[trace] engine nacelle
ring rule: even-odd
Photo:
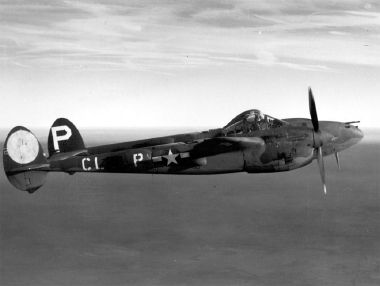
[[[282,144],[265,144],[265,149],[263,152],[259,153],[249,150],[244,150],[245,171],[249,173],[255,173],[278,172],[287,171],[299,168],[308,164],[311,163],[314,157],[314,148],[307,146],[295,146],[290,142],[283,141]]]

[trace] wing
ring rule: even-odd
[[[264,139],[257,137],[218,137],[214,138],[207,139],[194,146],[190,153],[192,158],[197,158],[211,156],[223,153],[250,148],[255,149],[261,149],[265,144]]]
[[[149,159],[150,156],[146,150],[145,153],[141,152],[141,158],[147,158],[145,167],[143,164],[139,164],[142,168],[148,168],[153,166],[156,168],[169,166],[174,171],[184,170],[196,166],[202,166],[207,164],[207,158],[223,153],[236,152],[234,151],[249,149],[249,151],[257,154],[261,154],[265,148],[265,143],[263,139],[256,137],[216,137],[189,143],[178,143],[153,146],[151,150],[151,159]],[[170,162],[176,163],[171,165]]]
[[[74,172],[86,170],[83,166],[83,157],[90,164],[96,164],[90,168],[98,170],[104,170],[110,172],[143,172],[152,170],[163,167],[168,169],[174,172],[207,164],[207,157],[214,156],[223,153],[233,152],[239,150],[249,149],[249,152],[255,152],[258,154],[266,147],[263,139],[256,137],[213,137],[215,138],[200,139],[189,142],[177,142],[136,148],[132,148],[92,155],[83,150],[79,150],[68,154],[63,153],[59,155],[52,156],[52,164],[60,170],[64,170],[68,172]]]

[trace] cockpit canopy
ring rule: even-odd
[[[242,133],[248,133],[254,131],[271,129],[280,127],[288,124],[287,122],[277,119],[263,113],[260,110],[254,109],[248,110],[240,114],[230,121],[223,129],[224,133],[229,133],[233,132],[237,134]]]

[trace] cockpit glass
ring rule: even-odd
[[[242,113],[237,116],[226,125],[222,130],[226,133],[230,133],[232,132],[236,134],[247,133],[254,131],[262,130],[266,130],[280,127],[288,124],[287,122],[274,118],[268,115],[263,113],[260,110],[254,109],[253,110],[249,110]]]

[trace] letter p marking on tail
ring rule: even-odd
[[[51,130],[53,138],[54,149],[57,151],[60,151],[58,142],[61,141],[67,140],[72,136],[72,132],[70,128],[68,126],[64,125],[62,126],[56,126],[51,128]],[[65,131],[65,134],[63,135],[59,135],[59,137],[57,133],[60,131]]]

